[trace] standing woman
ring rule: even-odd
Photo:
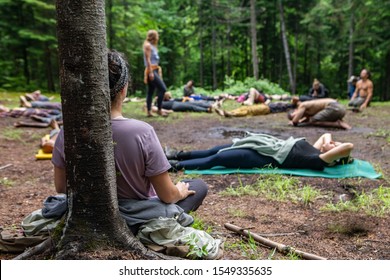
[[[167,91],[166,86],[162,79],[162,72],[159,63],[160,58],[158,54],[157,46],[159,38],[158,32],[155,30],[149,30],[146,39],[143,44],[144,60],[145,69],[144,78],[144,82],[148,85],[147,100],[146,98],[147,106],[147,116],[152,118],[152,103],[154,91],[157,89],[157,105],[158,109],[157,113],[161,116],[167,116],[167,114],[162,111],[162,103],[165,92]]]

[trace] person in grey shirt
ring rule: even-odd
[[[135,199],[140,200],[157,199],[166,204],[177,203],[186,213],[196,210],[201,204],[207,194],[208,186],[200,179],[181,181],[175,184],[172,181],[168,172],[171,167],[166,157],[153,127],[146,123],[138,120],[125,118],[122,114],[122,105],[126,95],[129,78],[127,66],[125,61],[121,54],[115,51],[109,51],[108,55],[109,69],[109,81],[111,101],[111,120],[113,135],[115,164],[117,173],[117,193],[118,199]],[[63,130],[61,130],[55,143],[52,160],[54,166],[55,188],[58,193],[66,193],[66,180]]]

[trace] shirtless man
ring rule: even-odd
[[[341,128],[346,129],[352,128],[346,123],[342,120],[345,115],[346,111],[344,107],[334,99],[330,98],[323,98],[302,102],[295,97],[292,102],[297,105],[297,109],[293,111],[288,113],[288,117],[290,120],[290,125],[298,126],[300,124],[305,124],[318,126],[333,127]]]
[[[370,72],[365,69],[363,69],[360,74],[361,80],[359,80],[356,84],[356,88],[350,101],[347,106],[355,107],[355,111],[361,111],[365,109],[368,105],[372,98],[373,94],[373,84],[371,80],[369,79],[370,77]]]

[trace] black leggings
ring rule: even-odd
[[[219,150],[231,146],[231,143],[226,145],[218,146],[208,150],[193,151],[191,152],[184,153],[182,158],[179,153],[178,157],[179,161],[176,166],[179,169],[183,169],[191,170],[198,169],[200,170],[205,169],[209,169],[216,166],[222,166],[228,168],[243,168],[247,169],[254,168],[262,168],[269,165],[275,167],[279,166],[276,160],[271,157],[262,155],[252,149],[246,148],[229,150],[218,153]]]
[[[147,110],[150,111],[152,106],[153,96],[155,90],[157,87],[157,106],[159,110],[161,110],[163,101],[164,95],[167,90],[166,86],[164,82],[158,74],[158,70],[154,70],[156,71],[153,71],[154,75],[154,77],[153,81],[150,81],[148,77],[148,89],[146,103],[147,101]]]

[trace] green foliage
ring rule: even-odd
[[[363,192],[355,196],[353,200],[345,201],[340,201],[336,203],[329,203],[321,209],[327,211],[339,212],[346,211],[354,211],[352,212],[364,211],[366,214],[374,216],[382,216],[390,213],[390,188],[381,186],[367,193]]]
[[[2,186],[9,187],[9,188],[14,186],[15,182],[11,180],[6,177],[2,177],[4,178],[0,178],[0,186]]]
[[[220,193],[223,195],[232,196],[264,196],[269,199],[279,201],[284,201],[288,200],[301,203],[306,206],[315,201],[320,196],[320,192],[307,185],[302,187],[301,188],[299,180],[293,177],[288,177],[280,175],[267,175],[265,176],[261,176],[253,185],[244,185],[240,182],[238,186],[230,186]]]
[[[5,139],[11,141],[17,141],[24,142],[22,135],[23,135],[23,130],[17,129],[16,129],[13,127],[9,128],[8,127],[4,128],[0,136]]]
[[[192,215],[194,219],[194,223],[190,226],[193,227],[195,229],[204,231],[208,233],[211,233],[213,229],[212,226],[206,225],[202,219],[198,216],[196,212],[191,212],[191,217]]]
[[[222,91],[227,93],[236,95],[248,92],[249,88],[253,87],[268,94],[276,94],[280,95],[284,94],[288,94],[288,92],[281,88],[278,84],[270,82],[266,79],[262,79],[256,80],[253,78],[249,77],[242,81],[237,81],[230,77],[226,76],[224,83],[226,88]]]
[[[199,93],[215,94],[225,91],[236,94],[246,92],[250,86],[271,94],[284,94],[289,85],[281,39],[279,11],[274,1],[257,0],[257,52],[261,79],[257,81],[251,78],[253,72],[251,49],[249,1],[229,0],[210,1],[168,0],[145,1],[123,0],[106,0],[107,45],[124,53],[128,58],[132,80],[130,92],[139,96],[145,96],[143,55],[142,46],[149,28],[160,32],[159,50],[165,83],[175,96],[181,96],[181,88],[190,79],[194,80]],[[297,94],[306,93],[314,78],[318,78],[330,91],[332,97],[346,97],[348,68],[348,48],[353,42],[353,74],[357,75],[364,66],[373,72],[374,90],[374,100],[390,99],[390,71],[387,65],[390,57],[390,2],[386,0],[369,1],[331,0],[299,1],[285,0],[283,4],[292,66],[296,79]],[[56,31],[55,0],[0,0],[0,89],[31,91],[39,88],[45,91],[55,92],[58,88],[58,62]],[[354,29],[351,39],[349,35],[351,25]]]
[[[207,244],[206,244],[201,247],[198,244],[199,240],[195,233],[191,233],[187,238],[185,241],[186,241],[186,245],[190,246],[189,247],[189,252],[187,255],[187,257],[194,259],[201,259],[207,257],[208,253],[207,248]]]

